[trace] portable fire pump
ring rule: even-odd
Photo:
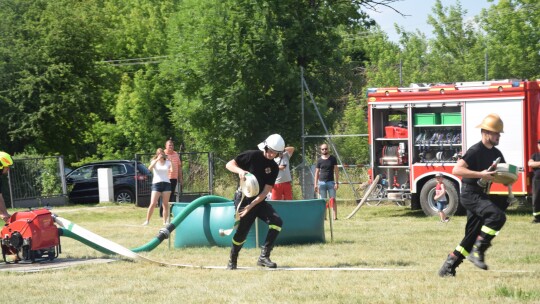
[[[3,228],[1,232],[1,245],[3,258],[6,263],[12,262],[27,261],[33,262],[46,259],[51,260],[57,257],[61,250],[58,228],[55,225],[51,212],[46,209],[38,209],[14,213]],[[8,261],[9,255],[16,256]]]
[[[412,84],[408,87],[368,88],[368,126],[370,149],[370,180],[374,181],[376,176],[382,176],[377,180],[381,187],[393,193],[395,198],[410,197],[412,208],[421,208],[426,215],[437,215],[436,203],[433,199],[436,184],[435,173],[443,173],[447,194],[448,206],[445,212],[451,215],[459,208],[460,177],[451,173],[461,157],[470,147],[481,140],[479,125],[484,117],[491,113],[499,114],[504,123],[504,130],[497,148],[503,152],[506,163],[516,165],[518,178],[511,189],[518,199],[524,199],[532,194],[531,183],[531,169],[527,163],[533,152],[538,152],[537,143],[540,137],[540,80],[528,81],[507,79],[503,80],[432,84]],[[510,193],[505,185],[494,183],[490,190],[490,194],[506,196]]]

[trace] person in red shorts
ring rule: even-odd
[[[290,159],[295,151],[294,147],[289,146],[284,148],[284,152],[273,160],[278,164],[279,168],[279,173],[273,188],[272,187],[271,200],[293,200],[292,187],[292,177],[290,169]]]

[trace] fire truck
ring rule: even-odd
[[[511,189],[516,198],[524,199],[532,193],[530,178],[531,170],[528,166],[528,161],[533,152],[537,152],[537,142],[540,138],[539,114],[540,110],[540,81],[500,80],[436,84],[414,84],[406,88],[392,87],[368,89],[368,128],[370,148],[370,180],[374,181],[376,176],[380,187],[384,189],[385,198],[389,200],[398,200],[410,199],[413,210],[421,207],[426,215],[437,215],[436,203],[433,199],[436,184],[435,173],[442,172],[447,192],[448,205],[445,212],[452,215],[460,209],[459,198],[461,179],[451,173],[459,158],[473,145],[481,141],[481,132],[477,127],[488,114],[497,113],[505,123],[498,147],[504,155],[506,162],[517,167],[518,179]],[[508,195],[508,188],[503,185],[493,183],[490,194],[499,195]]]

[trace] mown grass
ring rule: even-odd
[[[342,268],[346,267],[367,268],[362,271],[338,271],[334,270],[314,271],[272,271],[257,269],[255,265],[259,249],[243,249],[240,254],[239,266],[256,268],[249,270],[228,271],[219,269],[178,268],[125,260],[104,264],[89,264],[65,269],[23,274],[0,272],[2,283],[2,302],[77,303],[343,303],[540,303],[540,252],[537,247],[540,242],[539,226],[530,224],[530,210],[515,206],[509,210],[507,224],[495,240],[487,255],[490,271],[481,271],[466,261],[459,267],[457,277],[442,279],[437,276],[437,271],[448,253],[461,239],[466,221],[465,217],[455,217],[447,224],[439,223],[435,217],[425,217],[422,213],[390,204],[374,207],[365,206],[350,220],[343,219],[355,206],[341,204],[339,208],[339,220],[334,223],[334,242],[330,243],[330,235],[327,221],[326,232],[327,243],[276,247],[271,257],[281,267],[317,267]],[[98,206],[78,206],[55,208],[53,212],[93,232],[129,248],[139,247],[154,237],[161,226],[161,219],[155,216],[149,227],[140,226],[144,219],[146,209],[128,205],[105,204]],[[166,241],[153,251],[141,254],[151,259],[169,263],[213,266],[224,266],[227,262],[229,248],[208,247],[176,249]],[[59,258],[95,258],[107,256],[74,240],[62,237],[62,252]]]

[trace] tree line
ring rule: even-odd
[[[413,82],[453,82],[489,79],[540,79],[539,3],[528,0],[500,0],[469,21],[459,2],[446,8],[437,0],[428,19],[435,35],[430,39],[422,32],[399,28],[400,42],[392,42],[369,16],[375,4],[392,6],[394,0],[376,1],[357,0],[345,1],[152,0],[31,0],[0,0],[0,129],[0,149],[14,154],[63,155],[70,164],[96,159],[132,158],[134,154],[151,152],[171,137],[188,151],[216,151],[219,157],[227,158],[244,149],[251,149],[270,133],[281,133],[289,144],[299,146],[301,139],[301,68],[319,109],[333,133],[358,134],[366,132],[366,87],[396,86]],[[349,137],[335,140],[343,157],[351,163],[365,163],[368,157],[366,140]],[[305,104],[305,134],[322,134],[322,126],[314,109]]]

